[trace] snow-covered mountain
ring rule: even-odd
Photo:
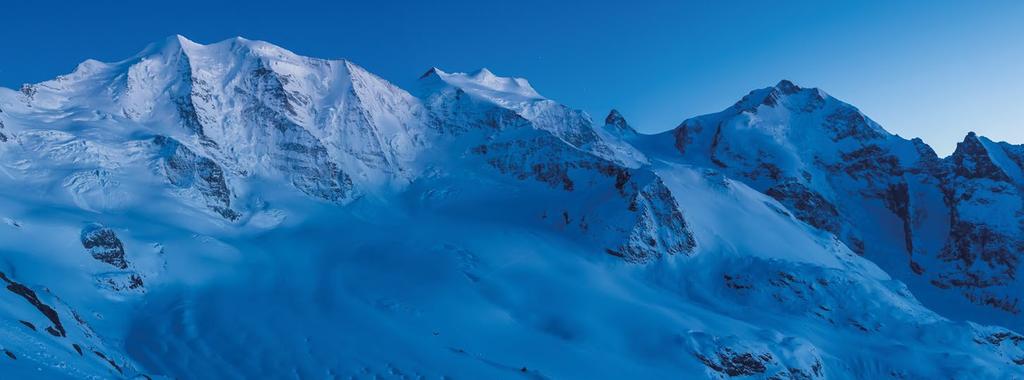
[[[817,89],[803,89],[785,80],[772,87],[754,91],[724,112],[688,119],[674,130],[658,136],[646,137],[652,147],[665,140],[674,141],[673,149],[660,148],[664,159],[693,163],[720,170],[781,202],[802,221],[836,235],[849,247],[905,282],[928,306],[947,316],[1023,328],[1018,302],[1022,293],[1014,275],[1018,258],[1024,251],[1024,209],[1022,205],[1022,148],[969,134],[950,157],[941,159],[919,139],[909,140],[890,134],[853,107]]]
[[[347,61],[306,58],[266,43],[238,38],[204,46],[176,35],[120,63],[84,62],[69,76],[0,93],[0,274],[7,290],[0,299],[0,372],[11,378],[696,378],[849,379],[1016,378],[1024,375],[1024,337],[1010,329],[1021,329],[1015,268],[1022,250],[1024,148],[969,135],[952,156],[941,160],[925,143],[890,134],[852,107],[816,89],[804,89],[786,81],[752,93],[721,113],[696,117],[661,135],[641,135],[614,109],[602,122],[541,95],[526,79],[499,77],[485,69],[469,74],[429,69],[409,93]]]

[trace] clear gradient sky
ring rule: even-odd
[[[204,44],[236,36],[268,41],[300,54],[324,58],[347,58],[406,89],[431,65],[450,71],[472,71],[485,66],[499,75],[526,77],[541,94],[602,118],[610,108],[617,108],[642,132],[669,130],[687,117],[723,110],[751,89],[772,85],[784,77],[806,87],[818,87],[856,106],[892,132],[908,137],[921,137],[945,156],[970,129],[997,140],[1024,143],[1024,123],[1018,115],[1024,110],[1024,1],[575,1],[535,0],[502,1],[468,0],[400,1],[258,1],[182,0],[170,2],[8,0],[0,8],[5,16],[0,24],[0,86],[14,87],[67,73],[87,57],[107,61],[120,60],[169,35],[180,34]]]

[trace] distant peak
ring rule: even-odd
[[[446,86],[458,88],[468,93],[491,99],[501,99],[505,101],[519,102],[545,99],[534,90],[528,81],[522,78],[508,77],[501,77],[496,75],[488,69],[482,68],[472,73],[456,72],[449,73],[434,67],[423,74],[420,79],[432,83],[428,88],[431,92],[439,88],[432,82],[434,77]]]
[[[980,152],[987,152],[988,148],[982,140],[982,137],[978,136],[974,131],[970,131],[957,146],[954,152],[954,155],[977,154]]]
[[[609,113],[605,119],[605,125],[612,127],[615,131],[622,132],[626,132],[635,133],[635,130],[628,124],[626,120],[620,112],[616,109],[612,109]]]
[[[419,79],[423,79],[427,78],[431,76],[436,76],[440,74],[438,73],[443,73],[443,71],[442,71],[436,67],[432,67],[419,77]]]
[[[481,78],[493,78],[497,77],[488,69],[486,68],[482,68],[473,74],[474,77]]]
[[[802,88],[796,85],[792,82],[788,80],[784,79],[777,83],[774,87],[784,94],[794,94],[802,90]]]
[[[627,124],[625,119],[620,112],[616,109],[611,109],[609,113],[605,119],[605,123],[611,125],[623,126]]]
[[[185,36],[180,34],[176,34],[168,38],[168,40],[173,40],[183,45],[188,44],[196,44],[196,43]]]

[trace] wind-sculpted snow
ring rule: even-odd
[[[83,62],[68,76],[0,93],[0,286],[0,378],[707,378],[712,379],[1015,378],[1024,376],[1024,337],[1004,327],[977,324],[968,320],[1018,327],[1016,269],[1020,248],[1024,148],[970,135],[951,158],[941,159],[923,142],[891,135],[858,111],[817,89],[803,89],[787,81],[752,93],[721,113],[692,118],[663,135],[641,135],[614,109],[598,124],[585,113],[544,97],[525,79],[500,77],[485,69],[472,74],[428,70],[410,93],[348,61],[305,58],[268,43],[237,38],[203,46],[176,35],[120,63]]]

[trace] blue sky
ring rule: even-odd
[[[653,132],[670,129],[686,118],[723,109],[750,90],[770,85],[785,77],[807,87],[818,87],[857,106],[892,132],[908,137],[921,136],[941,154],[948,154],[970,129],[994,139],[1024,144],[1024,125],[1016,116],[1024,107],[1024,1],[783,1],[515,1],[440,0],[436,1],[344,1],[230,2],[214,0],[162,2],[13,0],[6,3],[0,34],[4,53],[0,63],[0,86],[13,87],[67,73],[82,59],[119,60],[171,34],[180,34],[206,44],[238,35],[275,43],[300,54],[324,58],[348,58],[406,89],[431,65],[450,71],[471,71],[485,66],[499,75],[527,77],[542,94],[602,118],[609,108],[618,108],[640,131]]]

